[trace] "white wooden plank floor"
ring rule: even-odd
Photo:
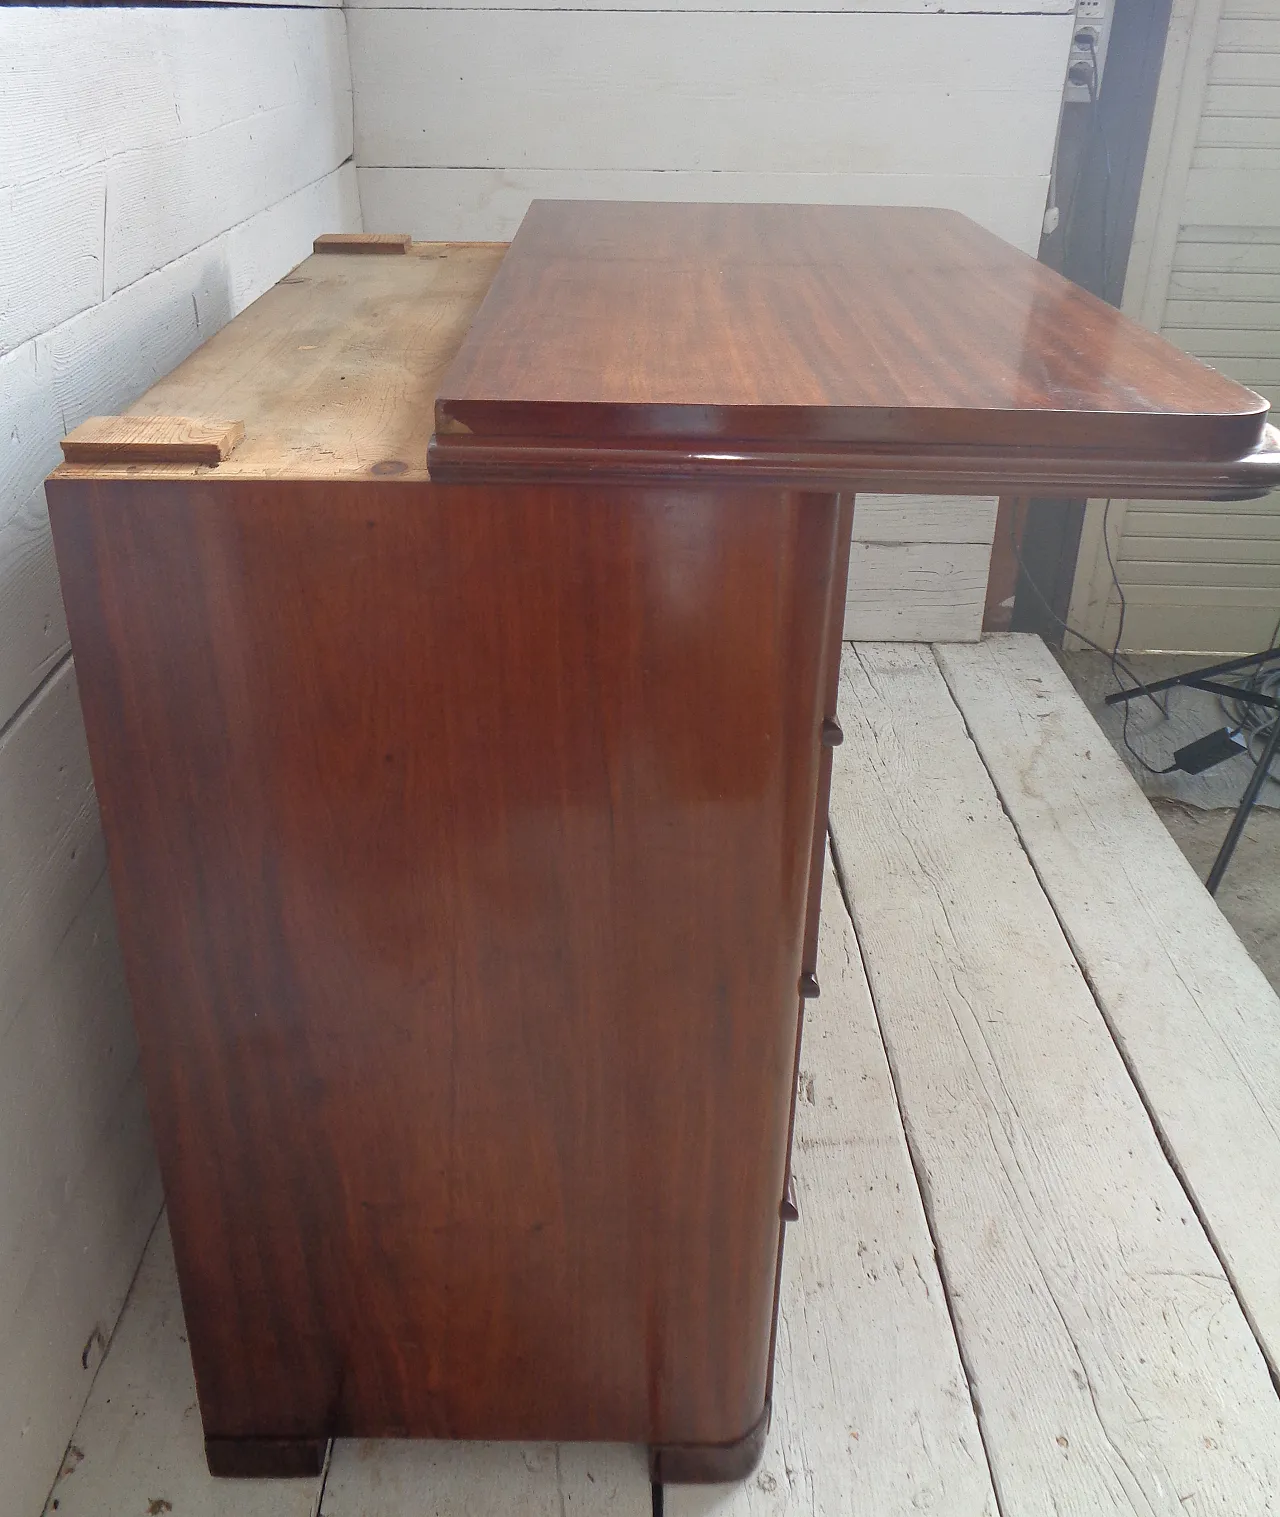
[[[1280,1353],[1280,1006],[1046,652],[1031,638],[996,638],[975,646],[863,645],[846,648],[831,820],[836,864],[825,877],[819,1001],[811,1004],[801,1065],[795,1164],[800,1217],[788,1237],[771,1436],[759,1471],[740,1486],[667,1489],[668,1517],[1109,1517],[1259,1517],[1280,1514],[1280,1405],[1267,1364]],[[152,1243],[49,1502],[60,1516],[390,1517],[521,1512],[639,1517],[652,1509],[641,1450],[613,1446],[336,1443],[324,1479],[281,1483],[213,1482],[206,1474],[167,1236],[162,1225]]]

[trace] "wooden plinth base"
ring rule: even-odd
[[[771,1404],[767,1403],[756,1424],[737,1441],[726,1444],[683,1445],[652,1445],[649,1451],[650,1478],[656,1485],[725,1483],[744,1479],[753,1471],[760,1459],[770,1424]]]
[[[756,1424],[741,1438],[729,1444],[653,1445],[649,1451],[650,1478],[657,1484],[727,1483],[747,1477],[759,1462],[769,1427],[771,1407],[767,1406]],[[327,1439],[205,1438],[205,1454],[211,1476],[226,1478],[294,1478],[318,1476],[323,1468]]]
[[[211,1476],[234,1478],[293,1478],[318,1476],[322,1471],[327,1443],[327,1439],[205,1438],[206,1460]]]

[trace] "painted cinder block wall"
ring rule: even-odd
[[[0,7],[0,1472],[0,1517],[37,1517],[161,1203],[117,945],[101,840],[41,482],[60,459],[59,438],[87,415],[120,410],[303,257],[320,230],[359,229],[345,17],[339,8],[285,9],[249,5],[233,8],[130,9]]]

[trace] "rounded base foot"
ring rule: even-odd
[[[762,1454],[770,1423],[771,1405],[767,1403],[755,1425],[739,1439],[727,1444],[674,1444],[652,1445],[649,1451],[650,1478],[656,1485],[725,1483],[745,1479],[756,1467]]]
[[[226,1478],[297,1478],[318,1476],[323,1468],[328,1439],[220,1438],[205,1438],[206,1461],[211,1475]]]

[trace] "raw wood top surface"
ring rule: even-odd
[[[245,437],[215,469],[191,464],[63,463],[56,477],[208,477],[325,479],[359,477],[427,478],[426,456],[437,384],[463,337],[505,252],[504,244],[412,244],[406,256],[383,257],[329,252],[309,257],[151,389],[126,414],[137,417],[231,417],[244,421]]]
[[[535,201],[438,395],[437,428],[442,453],[453,438],[582,438],[609,444],[717,438],[805,446],[836,444],[987,445],[1136,452],[1192,458],[1237,458],[1260,442],[1268,404],[955,212],[920,208],[663,204]]]
[[[1124,494],[1131,496],[1249,498],[1280,482],[1280,437],[1265,426],[1267,403],[953,212],[915,208],[534,202],[509,255],[503,244],[413,244],[404,255],[314,254],[140,399],[128,415],[242,419],[247,436],[217,468],[218,477],[326,479],[429,476],[439,481],[671,480],[941,493]],[[206,464],[64,463],[59,477],[202,477]]]

